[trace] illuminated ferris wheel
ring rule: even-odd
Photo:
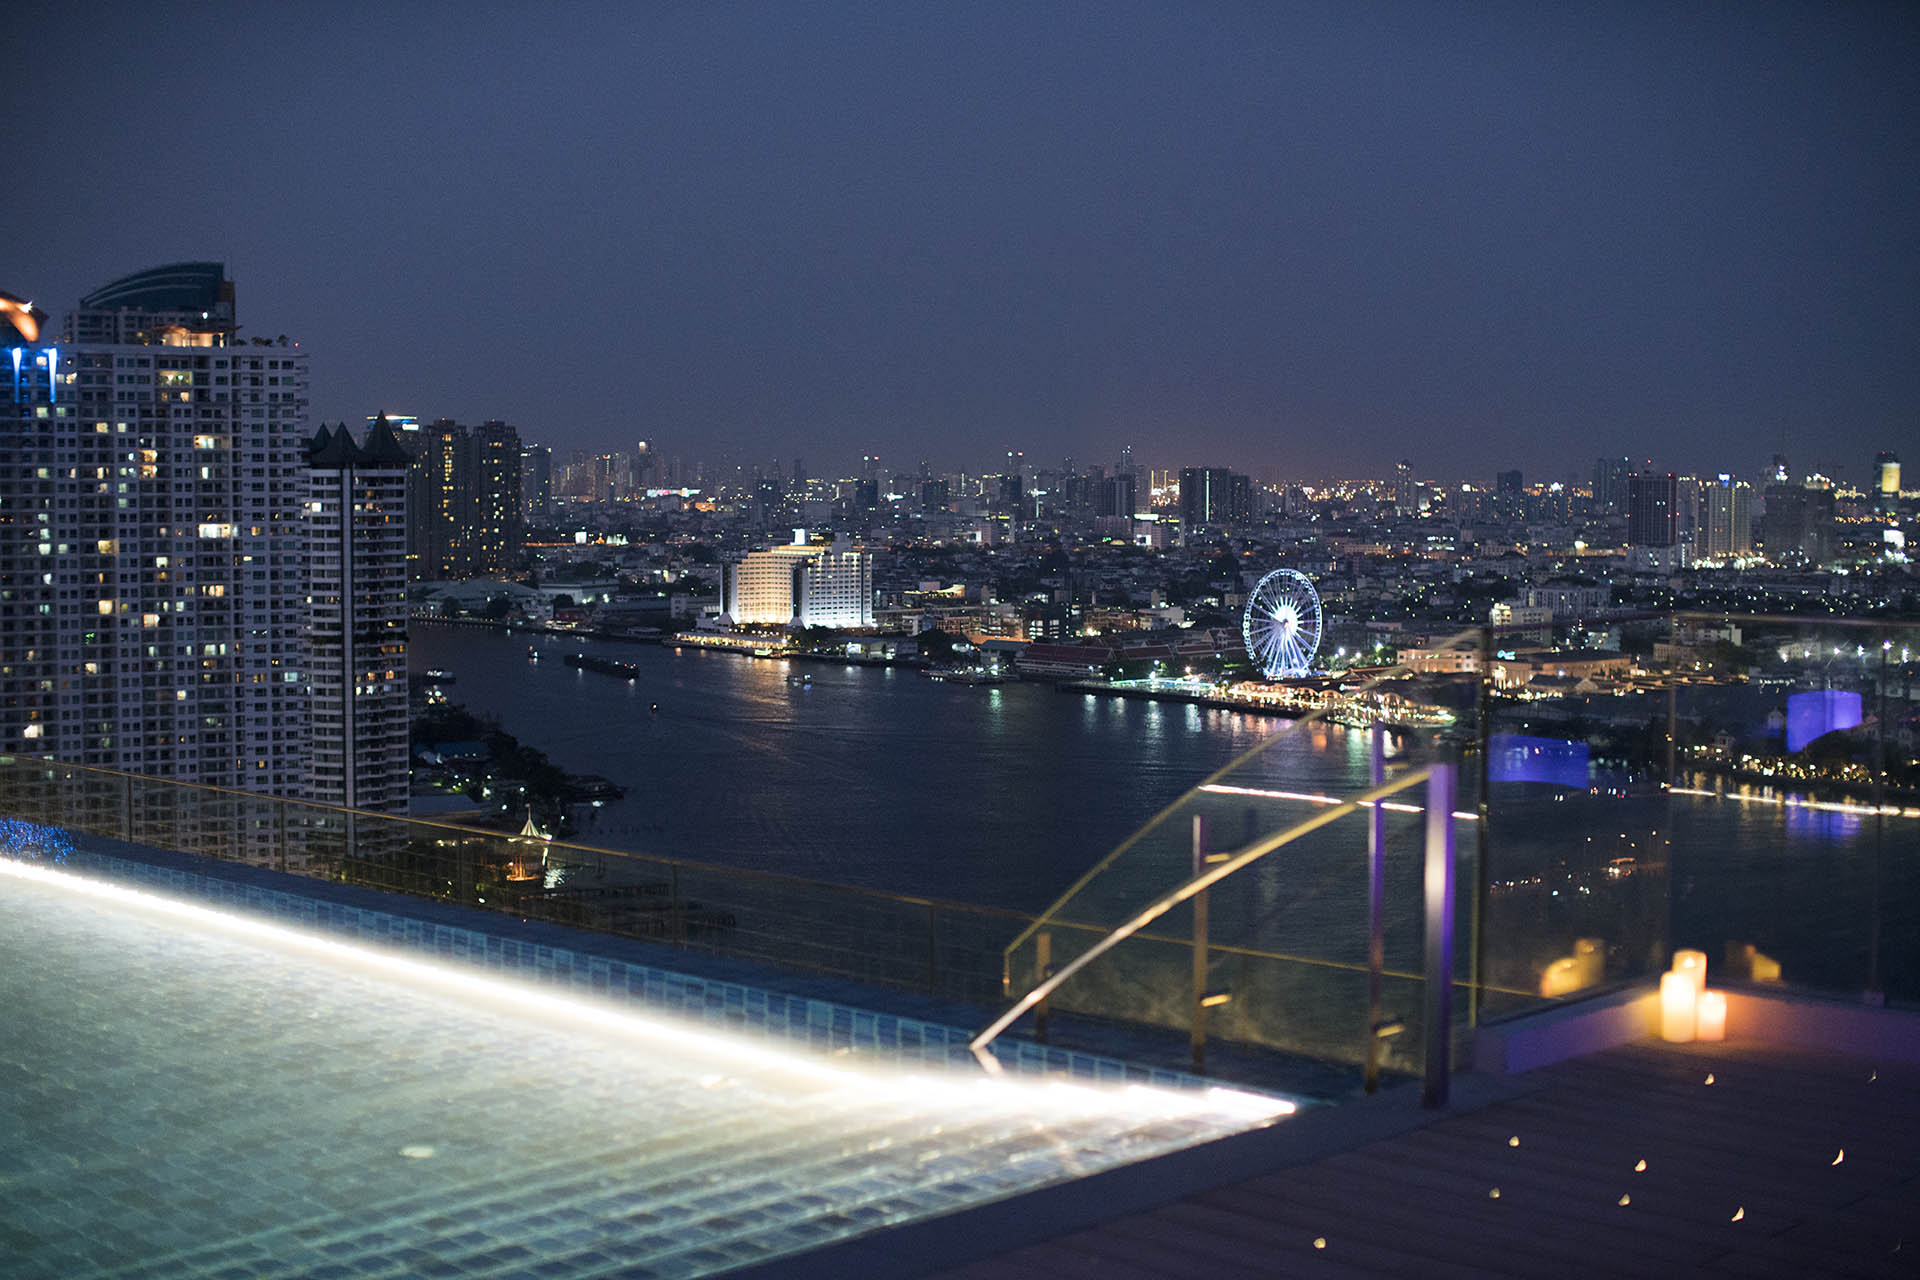
[[[1268,679],[1306,675],[1320,643],[1322,627],[1321,602],[1308,577],[1296,570],[1281,568],[1264,575],[1248,598],[1243,619],[1243,638],[1250,657],[1258,670]]]

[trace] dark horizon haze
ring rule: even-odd
[[[20,21],[0,97],[14,181],[1,286],[61,317],[85,291],[145,266],[192,258],[227,262],[246,336],[288,334],[312,353],[314,418],[354,422],[377,410],[508,422],[558,450],[654,444],[670,457],[792,462],[829,475],[876,451],[890,469],[977,469],[1014,448],[1041,466],[1111,464],[1129,442],[1143,466],[1221,465],[1288,480],[1378,474],[1403,456],[1427,479],[1585,479],[1596,455],[1625,455],[1677,471],[1758,473],[1768,457],[1860,481],[1877,449],[1920,455],[1920,8],[1904,4],[1689,3],[842,4],[56,6]]]

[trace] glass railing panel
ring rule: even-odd
[[[1487,871],[1480,908],[1481,1013],[1495,1019],[1551,1002],[1590,996],[1657,973],[1665,967],[1673,830],[1664,774],[1664,694],[1505,689],[1491,700],[1487,762]]]
[[[1748,619],[1684,615],[1672,625],[1670,659],[1684,677],[1674,690],[1674,884],[1672,926],[1675,943],[1707,952],[1710,978],[1778,982],[1853,998],[1920,1001],[1920,804],[1920,764],[1915,764],[1916,690],[1920,688],[1920,627],[1838,620]]]

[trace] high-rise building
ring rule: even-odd
[[[1886,514],[1894,511],[1900,494],[1901,478],[1900,462],[1896,455],[1888,450],[1877,454],[1874,461],[1874,497],[1876,510]]]
[[[490,576],[517,570],[523,554],[524,528],[520,464],[521,446],[517,429],[497,419],[484,422],[472,432],[473,477],[469,491],[471,496],[472,559],[467,571],[470,576]]]
[[[1674,547],[1677,541],[1676,518],[1678,477],[1672,472],[1633,471],[1626,476],[1625,507],[1628,519],[1628,544],[1633,547],[1656,548]]]
[[[1765,510],[1761,520],[1761,538],[1767,559],[1777,565],[1796,567],[1824,565],[1832,556],[1835,507],[1835,496],[1830,488],[1818,488],[1789,483],[1773,483],[1765,488]]]
[[[1691,474],[1677,477],[1675,490],[1674,521],[1674,543],[1705,553],[1706,529],[1704,483]]]
[[[1708,559],[1721,561],[1746,557],[1752,554],[1752,493],[1750,485],[1722,472],[1715,481],[1704,486],[1705,538],[1695,545]]]
[[[455,579],[504,573],[518,567],[523,547],[525,520],[522,498],[522,452],[517,430],[498,420],[489,420],[473,430],[444,417],[422,430],[423,444],[409,477],[409,562],[413,578],[432,580]]]
[[[309,755],[303,633],[307,621],[301,515],[308,392],[307,354],[285,339],[238,339],[233,286],[220,262],[189,262],[132,274],[86,296],[66,321],[66,340],[53,342],[39,313],[11,306],[0,317],[12,380],[0,396],[0,750],[285,796],[302,792]]]
[[[1190,531],[1206,526],[1250,522],[1252,513],[1251,480],[1226,468],[1183,468],[1180,473],[1180,516],[1183,527]]]
[[[1410,461],[1403,460],[1395,466],[1393,486],[1393,504],[1396,515],[1405,516],[1414,514],[1416,507],[1416,486]]]
[[[873,626],[873,558],[870,552],[854,548],[845,538],[836,538],[832,546],[811,544],[801,528],[791,544],[748,553],[740,562],[727,566],[723,572],[721,612],[739,625],[808,626],[863,628]]]
[[[528,523],[543,523],[551,519],[553,500],[552,450],[547,446],[535,443],[523,443],[521,451],[521,486],[523,514]]]
[[[305,791],[307,799],[373,812],[405,814],[408,802],[409,728],[406,655],[407,598],[406,521],[409,458],[382,417],[357,447],[344,424],[331,431],[323,425],[307,449],[304,557],[307,572],[306,667],[310,687],[311,767]]]
[[[1629,491],[1629,476],[1633,469],[1630,459],[1601,457],[1596,460],[1593,476],[1593,506],[1596,513],[1603,515],[1616,515],[1628,512],[1630,498]]]
[[[1507,497],[1518,497],[1523,493],[1522,472],[1516,469],[1496,473],[1496,494]]]

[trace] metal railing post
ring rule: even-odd
[[[1457,765],[1450,760],[1432,764],[1427,797],[1424,889],[1426,1006],[1423,1105],[1429,1108],[1443,1108],[1448,1102],[1451,1061],[1451,1027],[1455,868],[1452,813]]]
[[[1478,1028],[1482,1017],[1482,990],[1486,981],[1487,923],[1490,907],[1492,841],[1490,796],[1493,713],[1491,673],[1495,629],[1488,624],[1481,632],[1481,668],[1477,698],[1478,741],[1476,854],[1469,945],[1471,970],[1468,988],[1468,1024]]]
[[[1868,928],[1868,965],[1864,998],[1866,1003],[1877,1006],[1885,1003],[1881,967],[1881,946],[1883,923],[1883,897],[1885,882],[1884,852],[1886,820],[1886,803],[1888,708],[1887,698],[1888,668],[1893,633],[1889,631],[1881,646],[1876,706],[1876,723],[1872,796],[1875,818],[1873,845],[1873,879]]]
[[[1035,935],[1036,982],[1043,981],[1051,975],[1051,932],[1043,929]],[[1034,1037],[1039,1043],[1047,1042],[1050,1009],[1050,996],[1041,998],[1035,1009]],[[1009,985],[1003,976],[1003,988]]]
[[[1382,1033],[1382,978],[1384,966],[1384,918],[1385,806],[1374,804],[1368,816],[1368,1001],[1364,1085],[1368,1094],[1378,1091]],[[1369,785],[1376,788],[1384,783],[1384,725],[1376,721],[1370,729]]]
[[[1191,989],[1191,1024],[1190,1045],[1193,1071],[1198,1075],[1204,1073],[1207,1030],[1207,1005],[1209,894],[1205,888],[1194,894]],[[1192,872],[1197,878],[1207,867],[1207,822],[1204,815],[1194,814],[1192,824]]]
[[[680,887],[680,865],[676,862],[670,865],[670,875],[668,909],[668,916],[671,941],[682,944],[685,940],[685,910]]]
[[[927,927],[926,933],[927,965],[926,989],[929,997],[938,993],[938,960],[937,909],[930,901],[926,907]]]

